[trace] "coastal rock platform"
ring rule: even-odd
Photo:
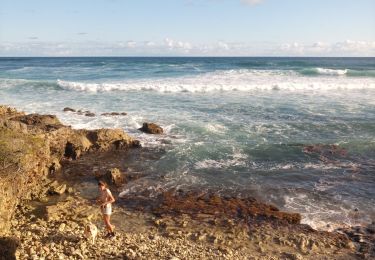
[[[0,141],[1,149],[0,202],[3,207],[0,210],[0,255],[5,259],[211,259],[357,259],[374,257],[371,247],[367,250],[343,232],[326,232],[314,230],[308,226],[300,224],[301,216],[297,213],[281,212],[275,206],[266,204],[249,197],[222,196],[212,191],[200,191],[171,189],[158,191],[156,196],[145,191],[141,193],[118,197],[122,187],[115,183],[110,188],[115,195],[116,200],[112,222],[116,227],[116,237],[106,240],[100,212],[94,200],[97,174],[108,172],[121,174],[121,182],[128,184],[145,176],[145,172],[135,172],[124,166],[124,162],[128,163],[135,156],[161,156],[143,153],[148,148],[132,149],[140,146],[138,142],[119,129],[75,130],[60,123],[55,116],[27,115],[7,107],[0,107]],[[84,228],[87,223],[94,223],[100,230],[95,244],[91,244],[83,235]]]

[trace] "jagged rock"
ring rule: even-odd
[[[65,112],[76,112],[76,110],[72,108],[68,107],[66,107],[62,110]]]
[[[133,146],[133,139],[128,136],[122,129],[97,129],[99,130],[95,130],[87,131],[87,137],[93,144],[94,148],[101,150],[106,150],[111,148],[119,149],[124,148],[128,148]]]
[[[103,113],[100,115],[105,116],[121,116],[119,115],[124,116],[128,114],[125,112],[111,112],[107,113]]]
[[[35,127],[39,129],[47,131],[59,128],[63,126],[60,121],[59,121],[55,115],[48,115],[32,114],[28,114],[30,115],[19,116],[11,118],[11,120],[16,121],[18,121],[30,126]]]
[[[139,128],[140,131],[150,134],[163,134],[163,128],[162,128],[156,124],[152,123],[150,123],[144,122],[142,128]]]
[[[125,179],[124,177],[118,168],[112,168],[107,171],[104,176],[99,179],[103,179],[109,184],[119,186],[124,183]]]
[[[138,146],[139,142],[130,137],[121,129],[76,130],[68,126],[62,125],[58,119],[52,115],[43,115],[35,114],[27,115],[14,109],[0,105],[0,169],[2,173],[0,181],[0,234],[9,228],[11,217],[17,204],[20,200],[37,199],[44,195],[49,190],[44,190],[48,175],[53,176],[61,167],[60,162],[64,157],[70,159],[78,159],[81,155],[90,151],[106,151],[112,149],[126,149]],[[55,191],[60,194],[64,192],[64,184]]]
[[[49,191],[52,194],[56,194],[60,195],[63,194],[66,190],[66,184],[60,184],[56,181],[53,181],[55,182],[51,183]]]

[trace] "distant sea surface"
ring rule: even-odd
[[[236,194],[240,196],[252,196],[275,205],[284,210],[302,213],[303,222],[320,229],[327,229],[339,226],[365,224],[375,221],[375,58],[101,58],[0,58],[0,104],[6,104],[28,112],[55,114],[65,123],[77,128],[122,128],[141,141],[143,146],[163,150],[163,154],[145,169],[151,177],[142,178],[125,185],[122,195],[144,189],[153,190],[172,188],[193,189],[210,189],[225,194]],[[156,122],[165,129],[166,134],[160,136],[143,134],[137,130],[145,122]],[[61,112],[64,107],[87,110],[96,113],[96,117],[87,117],[69,112]],[[106,117],[100,114],[113,111],[128,112],[127,116]]]

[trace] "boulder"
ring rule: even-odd
[[[97,130],[92,130],[87,132],[87,138],[94,144],[94,148],[96,149],[103,150],[107,150],[111,148],[115,148],[116,149],[133,147],[134,146],[133,142],[135,141],[129,136],[121,129],[99,129]]]
[[[154,123],[150,123],[144,122],[142,128],[139,128],[140,131],[150,134],[163,134],[163,128],[158,125]]]
[[[76,112],[76,110],[72,108],[68,107],[66,107],[62,110],[65,112]]]
[[[113,169],[109,169],[104,175],[96,175],[97,179],[100,179],[105,181],[109,184],[112,185],[119,186],[125,182],[125,179],[123,175],[118,168],[111,168]]]

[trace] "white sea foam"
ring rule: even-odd
[[[206,159],[195,163],[195,169],[201,169],[214,168],[218,169],[223,168],[238,166],[246,166],[246,161],[247,157],[246,155],[239,152],[235,152],[231,157],[230,159],[224,159],[218,160]]]
[[[322,75],[318,77],[310,77],[301,75],[294,71],[262,70],[236,70],[218,71],[191,76],[157,79],[147,79],[105,82],[79,82],[59,80],[56,83],[62,88],[69,90],[93,92],[101,92],[121,90],[122,91],[141,91],[176,92],[185,92],[200,93],[216,91],[254,91],[258,90],[269,91],[273,90],[288,91],[324,91],[354,89],[375,89],[375,79],[368,77],[359,78],[341,77],[333,77],[327,76],[332,74],[341,75],[346,74],[346,70],[335,70],[316,68]]]
[[[30,82],[30,81],[23,79],[10,79],[4,78],[6,79],[0,79],[0,88],[10,88],[15,87],[21,84],[26,84],[24,83]]]
[[[347,74],[348,70],[346,69],[341,70],[339,69],[333,69],[321,68],[317,68],[315,69],[318,74],[327,75],[334,75],[338,76]]]
[[[205,125],[205,129],[210,132],[220,134],[225,133],[227,129],[227,127],[223,125],[219,124],[211,123],[209,123]]]

